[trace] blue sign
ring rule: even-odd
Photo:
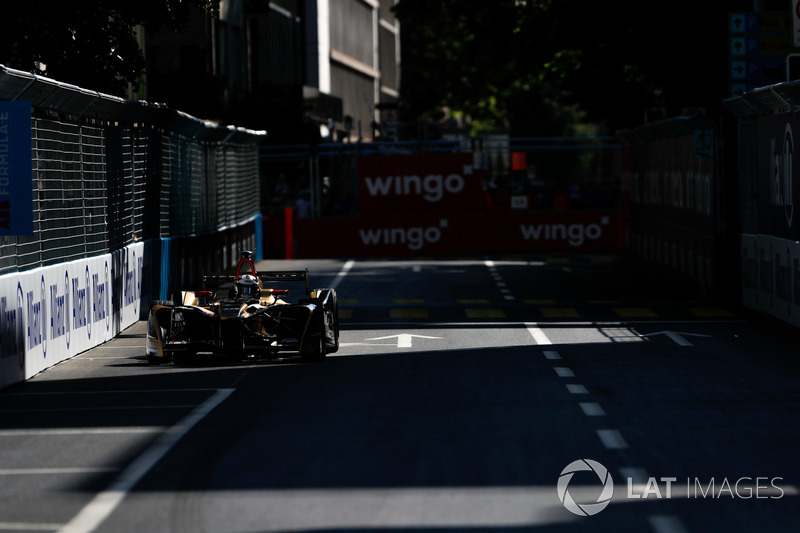
[[[29,102],[18,102],[0,101],[0,236],[32,235],[33,231],[32,165],[31,130],[31,106]]]

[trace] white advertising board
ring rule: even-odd
[[[0,388],[29,378],[53,365],[109,340],[139,319],[141,300],[144,243],[137,243],[111,254],[0,276]]]
[[[794,326],[800,327],[800,242],[766,235],[752,235],[744,234],[741,241],[742,265],[742,303],[745,307],[768,314]]]

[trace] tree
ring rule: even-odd
[[[574,131],[574,124],[590,121],[610,129],[640,125],[646,108],[661,105],[670,116],[689,106],[711,107],[726,97],[726,25],[728,9],[749,9],[747,5],[719,7],[711,3],[676,0],[658,8],[638,1],[598,2],[555,0],[499,0],[493,3],[480,0],[400,0],[394,9],[402,27],[402,96],[415,115],[431,114],[444,107],[470,115],[476,128],[498,127],[523,129],[528,133],[563,135]]]
[[[23,2],[11,2],[6,5],[0,25],[0,61],[7,67],[44,75],[60,81],[119,96],[125,96],[129,83],[136,89],[141,82],[145,67],[145,62],[133,29],[140,25],[151,31],[164,27],[177,32],[186,20],[188,8],[197,6],[214,15],[217,3],[210,0],[138,0],[134,2],[113,2],[106,0],[83,0],[72,2],[45,0],[27,0]]]

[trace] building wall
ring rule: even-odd
[[[399,26],[391,11],[395,0],[319,0],[327,4],[328,16],[330,94],[342,98],[345,124],[336,127],[350,129],[351,136],[371,137],[373,123],[380,120],[375,104],[397,99],[399,83],[399,45]],[[323,92],[323,77],[320,76],[320,88]]]
[[[386,118],[378,112],[378,104],[397,102],[399,85],[399,25],[391,10],[397,0],[285,0],[267,1],[220,0],[218,19],[212,19],[197,10],[184,33],[147,36],[150,98],[201,117],[242,124],[257,129],[269,129],[273,139],[279,139],[283,129],[298,129],[302,122],[326,123],[330,117],[335,120],[334,129],[342,131],[348,123],[352,141],[361,133],[362,139],[372,136],[372,124]],[[323,103],[336,103],[336,112],[308,113],[310,102],[303,106],[303,94],[312,96]]]

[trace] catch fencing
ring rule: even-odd
[[[309,202],[309,218],[339,218],[360,216],[363,199],[359,194],[359,161],[364,158],[430,154],[472,154],[474,170],[481,172],[481,186],[493,196],[493,207],[500,210],[520,212],[539,210],[579,210],[619,208],[621,146],[615,137],[515,137],[497,134],[486,134],[475,137],[461,136],[436,140],[383,141],[362,143],[323,142],[317,145],[261,145],[259,152],[266,185],[262,190],[263,215],[280,216],[285,207],[293,207],[300,197]]]
[[[260,213],[257,143],[263,139],[263,133],[209,123],[161,105],[128,101],[0,66],[0,100],[31,102],[32,117],[33,235],[0,237],[0,275],[93,256],[120,249],[140,240],[187,237],[214,233],[246,223]]]
[[[150,299],[166,299],[173,289],[196,281],[203,271],[233,267],[238,250],[255,248],[261,237],[258,147],[265,133],[212,124],[161,105],[128,101],[0,66],[0,149],[3,193],[10,183],[15,193],[0,205],[0,263],[0,388],[28,378],[52,365],[106,341],[146,315]],[[32,209],[18,209],[19,190],[24,191],[23,205],[32,199]],[[13,121],[15,139],[9,132],[10,116],[25,118]],[[33,217],[16,224],[20,216]]]
[[[424,141],[381,141],[370,143],[324,143],[312,146],[262,146],[259,152],[267,186],[263,190],[264,250],[271,257],[359,257],[363,256],[513,252],[526,253],[619,251],[621,242],[620,168],[621,146],[614,137],[514,138],[503,134]]]

